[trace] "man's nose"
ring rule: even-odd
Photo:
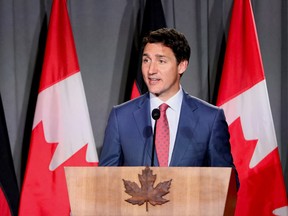
[[[155,63],[156,62],[151,61],[151,65],[150,63],[148,71],[149,74],[153,74],[157,73],[157,67]]]

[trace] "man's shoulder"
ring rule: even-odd
[[[218,116],[225,116],[223,109],[212,104],[202,99],[200,99],[194,96],[188,95],[190,94],[185,94],[184,99],[183,97],[182,111],[185,112],[186,115],[195,115],[202,119],[201,121],[204,122],[214,121],[214,119]]]
[[[148,93],[144,93],[146,94],[141,95],[138,97],[125,102],[118,105],[114,106],[115,109],[120,110],[133,109],[141,107],[148,99],[149,102],[149,95]]]
[[[215,110],[219,110],[219,107],[216,106],[204,100],[191,95],[186,92],[184,92],[184,98],[183,98],[186,103],[190,106],[194,107],[195,108],[199,108]]]

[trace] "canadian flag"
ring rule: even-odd
[[[218,97],[217,105],[224,109],[228,124],[231,136],[230,141],[235,165],[239,175],[240,185],[237,202],[235,215],[243,216],[244,215],[287,215],[287,199],[284,181],[279,155],[275,131],[270,106],[265,78],[253,13],[250,0],[234,0],[227,45],[224,63]]]
[[[96,166],[98,163],[98,159],[84,90],[72,32],[65,0],[54,0],[52,5],[45,54],[34,119],[29,152],[26,170],[21,194],[19,216],[26,216],[30,215],[37,216],[58,216],[70,215],[70,208],[64,170],[64,166]]]

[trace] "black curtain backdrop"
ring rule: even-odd
[[[96,143],[99,155],[101,149],[107,118],[112,106],[123,102],[124,100],[133,40],[140,34],[141,24],[146,0],[68,0],[67,4],[74,35],[85,90]],[[47,28],[52,0],[14,0],[10,1],[0,0],[0,87],[8,130],[13,158],[19,185],[21,184],[21,176],[25,166],[33,118],[47,32]],[[192,50],[190,64],[182,79],[182,87],[191,94],[212,103],[216,101],[219,80],[221,73],[233,0],[162,0],[163,7],[167,26],[175,28],[186,35]],[[286,189],[288,184],[288,162],[287,158],[288,148],[288,62],[287,52],[288,30],[288,7],[287,0],[252,0],[252,3],[266,77],[269,96],[283,169],[286,181]]]
[[[3,108],[1,94],[0,95],[0,162],[1,160],[0,167],[0,190],[3,194],[4,196],[4,200],[0,200],[2,204],[6,202],[10,211],[11,216],[16,216],[18,212],[19,196],[19,191],[17,183],[17,179],[15,173],[12,156],[11,151],[6,124],[5,116]],[[0,208],[0,213],[4,213],[3,209],[2,208],[2,212]]]

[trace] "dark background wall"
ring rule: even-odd
[[[124,95],[133,40],[140,30],[145,0],[67,0],[68,8],[74,36],[95,139],[99,154],[101,149],[107,118],[111,107],[124,101]],[[0,87],[6,118],[13,156],[19,183],[21,178],[21,170],[25,164],[37,93],[37,87],[41,70],[51,4],[52,0],[0,0]],[[182,85],[184,89],[193,95],[213,103],[217,92],[217,74],[221,72],[233,0],[162,0],[166,20],[168,27],[173,27],[182,32],[186,35],[192,49],[190,65],[182,80]],[[288,78],[287,35],[288,9],[287,0],[252,0],[255,19],[267,82],[268,90],[282,164],[287,186],[288,178],[288,163],[287,159],[288,145]]]

